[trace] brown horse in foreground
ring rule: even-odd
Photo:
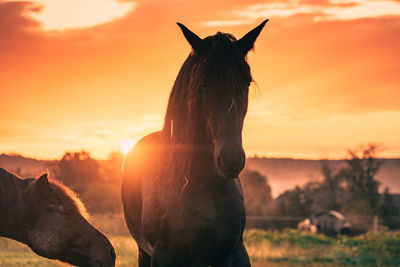
[[[16,240],[27,245],[36,253],[46,258],[55,259],[75,265],[94,267],[111,267],[115,265],[115,252],[108,239],[85,220],[87,213],[82,203],[71,190],[55,181],[49,181],[46,174],[37,179],[21,179],[0,167],[0,236]]]
[[[140,140],[127,156],[123,173],[122,196],[126,223],[139,248],[139,267],[147,267],[172,266],[176,267],[203,266],[251,266],[242,238],[245,225],[245,211],[241,186],[238,176],[245,164],[245,156],[242,146],[242,130],[248,102],[248,89],[252,79],[249,66],[246,61],[246,56],[267,21],[265,21],[238,41],[230,34],[221,33],[202,39],[182,25],[178,23],[193,50],[181,68],[170,96],[163,129],[159,132],[153,133]]]

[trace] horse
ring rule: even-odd
[[[238,177],[245,164],[245,155],[242,145],[242,131],[244,119],[247,112],[249,86],[253,80],[246,58],[248,52],[253,49],[254,43],[267,21],[266,20],[238,40],[233,35],[219,32],[215,35],[202,39],[183,25],[177,24],[193,49],[179,71],[170,95],[162,130],[148,135],[140,140],[127,155],[124,164],[121,191],[125,220],[129,230],[138,245],[138,267],[195,266],[199,267],[208,266],[250,266],[250,261],[242,239],[245,226],[245,210],[241,185]]]
[[[54,180],[49,180],[46,173],[37,179],[33,178],[22,179],[0,167],[0,236],[12,239],[28,245],[37,255],[51,259],[56,259],[73,265],[93,267],[111,267],[115,265],[115,252],[108,239],[87,221],[88,215],[83,204],[69,188]]]

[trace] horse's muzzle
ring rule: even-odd
[[[227,157],[221,156],[217,158],[216,163],[217,170],[219,174],[225,178],[238,178],[238,177],[240,173],[243,169],[245,164],[245,158],[244,153],[239,153],[239,158],[238,156],[234,157]]]

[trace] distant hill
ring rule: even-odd
[[[317,182],[322,180],[321,167],[323,162],[328,162],[325,160],[310,160],[283,158],[249,158],[246,163],[246,167],[259,172],[267,177],[272,190],[272,196],[275,198],[287,190],[293,189],[297,185],[303,185],[311,181]],[[0,166],[23,177],[35,177],[46,171],[46,167],[54,161],[37,160],[19,155],[14,155],[0,154]],[[376,178],[381,182],[381,191],[386,187],[390,188],[391,193],[400,193],[400,159],[383,159],[383,164]],[[346,160],[330,160],[329,163],[333,170],[337,170],[346,165]]]
[[[278,196],[287,190],[291,190],[297,185],[303,185],[310,181],[317,182],[321,181],[323,178],[321,171],[321,167],[324,162],[328,162],[334,171],[346,166],[346,160],[308,160],[284,158],[248,158],[246,164],[247,168],[257,171],[266,176],[271,187],[273,198]],[[389,188],[391,193],[400,193],[400,159],[382,159],[383,163],[381,168],[377,175],[377,180],[381,182],[380,188],[382,191],[385,187]]]
[[[35,177],[47,171],[46,170],[47,163],[49,163],[52,161],[35,160],[37,159],[28,158],[20,155],[14,154],[6,155],[8,154],[0,154],[0,168],[3,168],[24,178],[31,177]]]

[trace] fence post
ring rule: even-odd
[[[373,220],[373,232],[377,232],[378,230],[378,221],[379,223],[378,219],[378,215],[374,215]]]

